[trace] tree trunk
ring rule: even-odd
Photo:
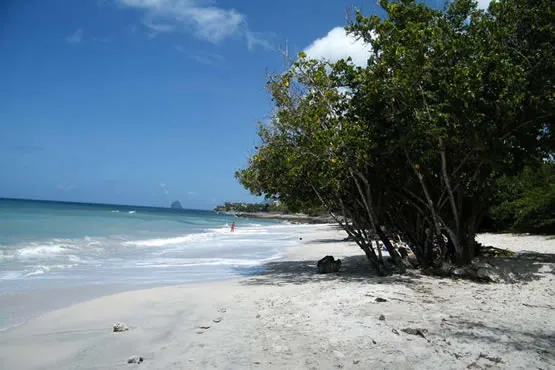
[[[385,234],[381,228],[382,227],[378,227],[377,226],[376,231],[381,241],[383,242],[391,257],[396,266],[400,269],[401,273],[405,273],[406,271],[406,267],[403,263],[399,254],[391,243],[389,239]]]

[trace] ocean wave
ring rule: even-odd
[[[53,270],[58,270],[70,268],[77,266],[76,264],[67,264],[65,265],[59,264],[55,265],[43,265],[35,266],[35,270],[28,272],[23,275],[23,277],[29,277],[39,275],[41,275],[47,272],[49,272]]]
[[[140,262],[136,264],[136,267],[143,268],[157,268],[180,267],[214,266],[240,266],[244,267],[253,266],[259,266],[267,262],[280,258],[282,254],[276,254],[276,255],[263,259],[239,259],[217,258],[202,258],[179,260],[164,262]]]
[[[21,278],[21,276],[24,274],[20,271],[6,271],[0,273],[0,280],[15,280]]]
[[[227,228],[223,228],[219,229],[214,229],[210,231],[202,233],[190,234],[185,235],[176,237],[164,238],[157,238],[141,240],[129,241],[121,243],[126,246],[149,247],[161,247],[169,245],[181,244],[188,243],[192,241],[198,241],[213,238],[217,235],[222,234],[228,231]]]
[[[63,239],[55,238],[48,241],[38,242],[31,242],[23,244],[7,246],[2,246],[0,252],[0,261],[9,261],[18,260],[22,261],[53,258],[63,256],[75,260],[79,258],[76,254],[83,250],[100,252],[104,249],[100,246],[103,242],[86,236],[80,239]]]
[[[55,255],[65,253],[70,247],[66,245],[38,245],[36,246],[32,246],[23,248],[16,251],[17,256],[23,258],[31,258],[44,257],[48,255]]]

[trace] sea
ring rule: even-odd
[[[299,242],[293,226],[274,221],[246,219],[209,211],[115,205],[5,199],[0,199],[0,330],[16,326],[44,312],[110,293],[160,286],[212,280],[218,280],[256,273],[262,269],[265,262],[280,258],[285,248]],[[230,226],[232,222],[236,223],[235,231],[231,233]]]

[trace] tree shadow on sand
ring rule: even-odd
[[[506,256],[483,258],[481,260],[485,261],[494,267],[494,271],[502,277],[506,277],[512,274],[512,279],[516,282],[529,282],[541,279],[546,274],[555,274],[555,254],[549,253],[541,253],[527,251],[518,253],[513,256]]]
[[[269,262],[260,267],[234,267],[235,273],[250,278],[243,281],[243,285],[272,285],[301,284],[325,281],[358,282],[366,282],[372,284],[403,284],[407,285],[418,284],[418,280],[422,279],[422,273],[418,270],[409,270],[403,275],[394,274],[389,276],[379,276],[372,271],[365,256],[361,255],[343,258],[341,269],[338,273],[320,274],[316,272],[317,260],[285,261]],[[481,258],[481,260],[493,266],[493,270],[504,282],[529,282],[541,279],[546,273],[555,274],[555,254],[551,254],[531,252],[522,252],[512,256]],[[440,279],[451,279],[444,276],[428,275],[428,277]],[[324,243],[329,241],[320,241]]]
[[[472,321],[463,319],[454,318],[452,320],[447,321],[442,324],[442,336],[460,340],[466,343],[470,342],[481,343],[484,352],[493,345],[500,345],[508,349],[516,351],[535,352],[545,359],[555,360],[555,350],[553,346],[555,342],[555,332],[518,330],[514,328],[504,327],[493,327],[477,321]]]
[[[331,238],[329,239],[321,239],[313,240],[310,242],[314,244],[317,243],[323,244],[340,243],[345,242],[349,242],[352,240],[340,239]]]
[[[404,275],[378,276],[370,270],[368,261],[365,256],[352,256],[341,259],[342,263],[341,269],[338,273],[318,274],[316,271],[317,260],[285,261],[281,261],[269,262],[258,268],[237,267],[233,270],[237,273],[251,278],[243,280],[241,284],[248,285],[282,285],[295,284],[297,285],[325,281],[356,282],[365,282],[373,284],[403,284],[407,285],[414,284],[416,280],[421,278],[418,274],[409,273]]]

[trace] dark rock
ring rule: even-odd
[[[387,300],[383,298],[379,297],[378,297],[374,300],[377,302],[387,302]]]
[[[393,327],[392,331],[394,334],[399,335],[399,332],[394,328]]]
[[[426,329],[416,328],[406,328],[400,330],[408,334],[420,336],[423,338],[426,338],[424,334],[428,332],[427,331]]]
[[[381,321],[384,321],[385,320],[385,316],[383,315],[381,315],[377,318]]]
[[[183,209],[183,208],[179,201],[175,200],[177,201],[175,201],[171,204],[170,208],[175,209]]]
[[[132,364],[135,363],[139,364],[143,362],[143,357],[137,356],[131,356],[127,361],[128,364]]]
[[[129,329],[127,325],[121,322],[120,322],[113,325],[113,332],[121,332],[128,331]]]
[[[337,259],[336,261],[333,256],[326,256],[317,262],[317,272],[320,273],[329,273],[338,272],[341,266],[341,260]]]

